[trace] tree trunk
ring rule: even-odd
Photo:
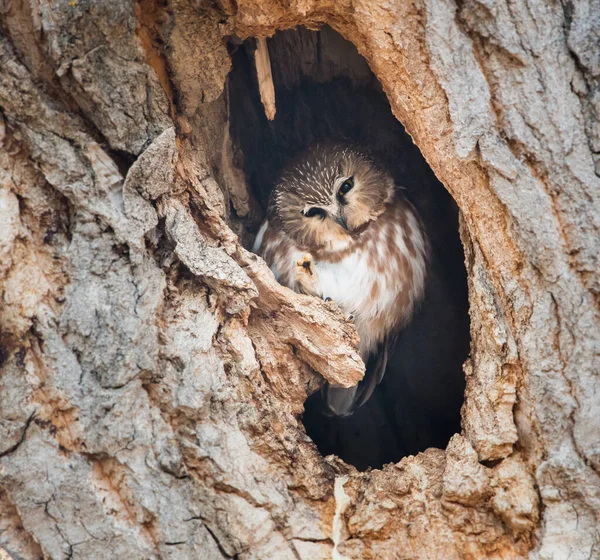
[[[0,3],[0,546],[13,558],[384,558],[600,558],[599,248],[600,242],[600,2],[480,2],[473,0],[279,2],[275,0],[138,2],[13,0]],[[461,427],[444,451],[432,448],[380,469],[361,472],[333,456],[322,458],[300,421],[305,399],[325,380],[351,386],[363,375],[356,333],[335,307],[278,286],[263,261],[244,248],[245,224],[259,222],[262,203],[248,187],[239,147],[231,140],[227,75],[231,68],[231,44],[299,25],[315,30],[327,24],[356,46],[380,83],[395,114],[458,205],[468,279],[471,343]]]

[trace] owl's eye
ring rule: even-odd
[[[338,196],[342,197],[348,193],[353,187],[354,185],[354,181],[353,177],[350,177],[343,182],[338,191]]]
[[[304,216],[309,217],[313,217],[317,216],[323,219],[327,216],[327,212],[322,208],[318,207],[311,207],[304,211],[303,212]]]

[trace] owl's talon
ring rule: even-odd
[[[314,276],[313,260],[311,255],[307,252],[301,259],[297,261],[297,266],[301,268],[303,271],[307,272],[310,276]]]
[[[322,297],[318,286],[319,282],[317,272],[314,263],[312,255],[307,252],[301,259],[296,262],[295,280],[297,284],[297,291],[310,295],[318,297]]]
[[[323,300],[326,302],[331,302],[332,300],[332,298],[331,297],[327,297]]]
[[[355,315],[353,314],[349,314],[347,317],[347,321],[353,322],[355,318]]]

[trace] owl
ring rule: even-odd
[[[346,388],[329,384],[324,389],[324,400],[330,414],[342,416],[348,415],[367,401],[384,375],[389,350],[396,336],[410,320],[424,295],[428,256],[428,242],[416,210],[403,195],[390,174],[361,149],[345,144],[314,145],[284,169],[270,196],[266,218],[256,237],[253,251],[263,257],[280,283],[298,292],[334,301],[354,324],[359,336],[359,352],[366,365],[365,377],[356,387]]]

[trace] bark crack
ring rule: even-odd
[[[27,419],[24,426],[18,441],[12,446],[0,453],[0,458],[4,457],[13,453],[23,444],[26,438],[28,430],[30,426],[36,415],[36,411],[33,411]]]

